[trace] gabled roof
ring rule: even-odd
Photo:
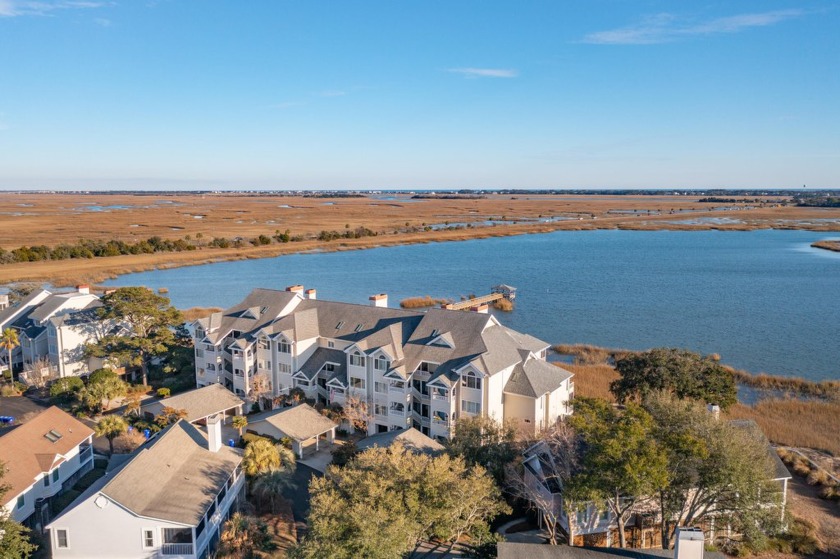
[[[0,311],[0,326],[6,327],[8,322],[14,319],[23,312],[32,307],[45,298],[49,296],[51,292],[45,289],[40,288],[34,290],[27,296],[14,305],[8,307]]]
[[[117,471],[101,489],[102,494],[139,516],[159,519],[192,526],[198,523],[242,459],[242,450],[224,446],[217,452],[212,452],[208,449],[207,436],[185,420],[180,420],[137,449],[127,464]]]
[[[40,413],[25,423],[5,433],[0,439],[0,458],[6,465],[7,471],[2,481],[10,487],[6,497],[8,502],[30,487],[40,475],[48,472],[56,465],[64,461],[66,455],[75,449],[93,434],[93,430],[73,417],[57,407],[53,406]]]
[[[340,374],[346,375],[346,368],[347,358],[343,351],[335,349],[319,347],[305,363],[298,372],[302,373],[309,380],[313,379],[325,364],[329,362],[336,364],[336,371]]]
[[[255,429],[260,429],[261,424],[265,424],[277,430],[283,434],[297,441],[304,441],[324,433],[338,426],[337,424],[320,413],[312,407],[305,403],[289,408],[275,410],[259,415],[259,419],[249,422],[249,426]]]
[[[195,389],[141,406],[142,411],[158,415],[164,407],[187,410],[187,415],[185,419],[190,423],[224,411],[243,405],[244,401],[222,385],[214,383],[201,388]]]
[[[551,393],[558,389],[564,382],[573,376],[571,372],[552,364],[529,356],[524,362],[517,364],[504,388],[504,392],[535,398],[541,397],[544,393]]]
[[[438,454],[444,451],[444,447],[439,442],[425,435],[416,429],[412,427],[410,428],[371,435],[362,439],[356,443],[356,447],[360,450],[364,450],[374,447],[390,447],[395,441],[399,441],[403,444],[405,448],[413,451],[428,454]]]
[[[196,321],[199,325],[207,331],[207,336],[214,344],[234,330],[242,332],[245,337],[253,337],[260,329],[269,325],[280,316],[287,307],[299,297],[296,293],[285,291],[258,288],[251,291],[247,297],[239,304],[219,313],[215,313],[209,317]]]

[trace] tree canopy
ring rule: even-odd
[[[625,526],[634,507],[658,493],[668,482],[668,465],[666,453],[653,437],[654,424],[652,416],[638,405],[629,404],[622,411],[602,400],[578,397],[575,402],[575,412],[570,421],[580,439],[583,450],[578,460],[578,469],[567,485],[570,501],[601,503],[611,511],[616,522],[621,547],[626,547]]]
[[[463,459],[443,455],[435,457],[409,451],[397,442],[389,448],[376,447],[360,453],[343,467],[330,466],[324,477],[310,481],[311,509],[309,518],[310,530],[306,538],[293,552],[293,556],[301,558],[330,557],[338,559],[361,557],[372,559],[388,559],[405,555],[415,549],[420,542],[431,539],[447,542],[452,546],[463,536],[470,536],[474,543],[482,543],[490,538],[488,522],[497,515],[509,511],[492,479],[481,466],[468,467]]]
[[[463,458],[468,465],[479,465],[483,467],[500,483],[504,480],[506,466],[517,459],[519,455],[519,448],[516,441],[516,430],[512,423],[502,423],[490,417],[480,416],[459,419],[456,423],[453,435],[447,446],[448,451],[451,455]]]
[[[110,334],[96,342],[87,346],[86,351],[89,356],[115,359],[124,364],[141,367],[143,374],[143,383],[147,384],[148,368],[149,360],[153,357],[164,354],[175,343],[176,335],[175,329],[183,320],[180,312],[171,305],[169,299],[143,287],[122,287],[102,297],[103,306],[98,309],[98,316],[104,320],[113,320],[115,325],[122,328],[118,333]]]
[[[610,390],[621,404],[629,400],[643,400],[650,394],[662,391],[670,392],[681,399],[688,398],[699,400],[708,404],[715,404],[725,410],[737,402],[736,385],[732,371],[722,365],[715,359],[682,349],[666,348],[659,348],[640,353],[629,354],[616,361],[616,370],[621,377],[611,383]]]

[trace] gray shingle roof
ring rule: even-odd
[[[267,426],[273,427],[284,435],[298,441],[304,441],[324,433],[336,427],[336,423],[329,419],[307,404],[301,404],[290,408],[274,410],[265,414],[260,414],[260,419],[249,422],[249,429],[259,433],[265,431]]]
[[[243,400],[220,384],[210,384],[210,385],[192,390],[142,406],[142,411],[158,415],[165,406],[177,409],[183,409],[187,411],[186,421],[192,422],[202,419],[214,414],[234,408],[243,404]]]
[[[24,310],[27,306],[32,306],[34,301],[40,297],[45,293],[50,295],[50,292],[44,289],[35,289],[35,290],[16,304],[0,311],[0,325],[5,327],[7,322],[14,318],[18,314]]]
[[[106,496],[138,515],[194,526],[198,523],[214,499],[242,459],[241,450],[224,446],[217,452],[211,452],[207,447],[206,435],[184,420],[180,420],[137,450],[130,461],[115,473],[101,490]]]
[[[572,373],[557,366],[535,358],[529,358],[515,367],[505,387],[504,392],[516,394],[535,398],[555,391],[568,379],[572,377]]]
[[[334,349],[319,347],[305,363],[299,372],[303,373],[310,380],[314,378],[324,365],[328,362],[337,364],[336,368],[336,372],[346,376],[346,368],[347,358],[343,351]],[[336,375],[331,374],[330,378]]]
[[[407,449],[428,454],[437,454],[443,451],[444,447],[438,442],[412,427],[412,428],[371,435],[362,439],[355,444],[359,450],[363,450],[374,447],[389,447],[396,441],[400,441]]]
[[[215,343],[224,337],[233,330],[237,330],[247,336],[253,336],[259,329],[269,326],[298,295],[292,292],[258,288],[253,290],[241,303],[222,312],[216,313],[205,319],[201,319],[197,322],[207,331],[207,337]],[[253,319],[252,314],[256,311],[257,317]]]

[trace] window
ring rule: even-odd
[[[259,338],[257,345],[258,345],[258,349],[262,349],[265,350],[269,349],[269,344],[268,340],[261,338],[260,340]]]
[[[336,365],[333,363],[325,363],[322,369],[327,372],[334,372],[336,369]]]
[[[462,385],[467,388],[476,389],[481,390],[481,379],[471,372],[469,372],[462,377]]]
[[[363,356],[357,352],[350,355],[350,364],[354,366],[365,367],[365,360]]]
[[[328,341],[327,343],[327,347],[329,348],[333,348],[335,347],[335,343],[332,341]]]
[[[417,370],[420,371],[430,373],[436,372],[437,366],[438,365],[430,363],[426,362],[422,362],[418,368]]]
[[[56,529],[56,544],[57,548],[64,549],[69,549],[68,535],[68,531],[65,529]]]
[[[405,383],[402,381],[395,381],[393,380],[389,382],[389,385],[392,390],[399,391],[403,391],[405,387]]]
[[[45,475],[43,479],[45,488],[50,486],[50,477],[48,473],[47,475]]]
[[[380,356],[375,359],[374,364],[375,369],[382,371],[386,371],[389,367],[389,362],[387,358],[383,356]]]
[[[291,348],[289,343],[285,341],[280,341],[278,345],[278,351],[281,353],[291,353]]]
[[[295,382],[296,382],[296,386],[302,386],[309,387],[310,385],[310,381],[306,380],[302,380],[296,379]]]
[[[52,480],[53,482],[57,482],[59,479],[59,469],[57,469],[53,471],[52,476]]]
[[[167,544],[172,543],[192,543],[192,528],[163,528],[163,543]]]
[[[350,377],[350,384],[351,388],[360,389],[364,389],[365,387],[365,382],[363,379],[353,378],[355,377]]]
[[[466,400],[462,400],[462,411],[472,414],[479,414],[481,410],[481,406],[480,403],[473,402]]]
[[[387,390],[387,385],[383,382],[375,382],[374,391],[377,393],[385,393]]]
[[[382,416],[387,415],[387,408],[385,405],[381,404],[374,404],[374,411],[375,415],[379,415]]]
[[[20,495],[17,500],[17,508],[20,509],[24,507],[25,505],[25,495]]]
[[[265,368],[270,369],[272,368],[272,364],[271,361],[266,361],[265,364]]]
[[[291,365],[282,363],[278,364],[278,369],[280,373],[291,373]]]
[[[154,548],[154,529],[143,529],[143,548]]]
[[[195,356],[198,358],[204,358],[204,350],[199,348],[196,348],[195,351]]]
[[[196,527],[196,538],[197,538],[201,535],[205,528],[206,523],[205,518],[202,518],[198,525]]]

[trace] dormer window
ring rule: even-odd
[[[357,350],[350,355],[350,365],[361,367],[365,367],[365,358]]]
[[[374,364],[375,369],[380,371],[384,371],[388,370],[390,364],[387,358],[383,356],[380,356],[375,359]]]
[[[474,372],[470,371],[463,375],[462,376],[462,387],[480,390],[481,388],[481,378],[477,376]]]

